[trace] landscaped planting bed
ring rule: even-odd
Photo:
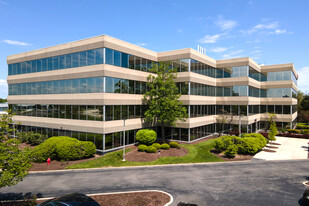
[[[170,196],[164,193],[155,191],[149,191],[145,192],[138,192],[122,193],[110,194],[88,195],[96,201],[102,206],[129,206],[133,205],[138,206],[163,206],[167,204],[170,200]],[[4,202],[0,202],[0,206],[31,206],[36,205],[33,203],[33,199],[28,201],[20,201]],[[47,200],[40,200],[36,201],[36,203],[38,204],[43,202]]]

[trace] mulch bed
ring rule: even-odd
[[[133,205],[138,206],[162,206],[169,202],[170,201],[170,197],[166,194],[159,192],[138,192],[136,193],[122,193],[118,194],[100,195],[91,196],[94,200],[98,202],[101,206],[129,206]]]
[[[94,157],[80,160],[70,161],[62,161],[52,160],[49,166],[47,163],[48,162],[41,163],[37,163],[31,162],[32,166],[29,170],[30,171],[39,171],[56,170],[63,170],[68,166],[70,165],[84,162],[99,158],[100,156],[96,154],[95,155]]]
[[[178,157],[185,156],[187,153],[188,155],[188,150],[186,148],[180,147],[180,149],[175,148],[171,148],[168,150],[162,150],[164,149],[159,150],[158,149],[156,153],[150,153],[142,152],[138,151],[138,147],[136,146],[132,146],[132,150],[126,154],[126,159],[127,161],[138,162],[147,162],[156,160],[161,157],[172,156]]]
[[[125,193],[111,194],[91,195],[90,197],[94,199],[96,201],[102,206],[132,206],[130,205],[139,206],[162,206],[169,202],[171,197],[164,193],[160,192],[150,191],[152,192],[143,192]],[[15,201],[13,202],[9,202],[1,203],[0,201],[0,206],[22,206],[20,205],[28,206],[33,205],[28,201],[23,201],[25,202],[17,201],[19,202]],[[41,200],[42,201],[37,201],[37,204],[41,203],[45,201]]]
[[[230,158],[226,156],[225,155],[223,152],[219,153],[218,151],[214,149],[215,150],[211,150],[210,152],[217,157],[223,160],[228,161],[239,161],[246,160],[250,160],[254,157],[251,155],[244,155],[236,154],[234,158]]]

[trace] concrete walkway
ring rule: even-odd
[[[282,145],[278,145],[268,144],[267,146],[274,146],[279,148],[268,148],[269,149],[277,151],[275,152],[270,152],[262,151],[256,154],[253,159],[272,160],[288,160],[303,159],[307,159],[308,157],[308,144],[309,140],[307,139],[292,138],[286,137],[280,137],[276,136],[277,141],[276,139],[275,143],[278,143]]]

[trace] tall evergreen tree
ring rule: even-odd
[[[175,122],[178,120],[183,121],[188,117],[187,113],[187,109],[183,105],[183,104],[179,99],[181,95],[176,85],[175,80],[177,76],[177,71],[175,68],[171,68],[169,63],[160,62],[159,64],[153,64],[150,70],[155,75],[149,75],[147,79],[147,91],[144,95],[144,103],[148,106],[148,110],[145,113],[145,121],[150,123],[161,127],[162,137],[164,139],[165,129],[167,127],[175,126]]]

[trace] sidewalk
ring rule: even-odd
[[[253,158],[254,159],[269,160],[284,160],[303,159],[307,159],[308,157],[308,144],[309,140],[307,139],[292,138],[286,137],[278,137],[276,136],[277,141],[276,139],[275,143],[278,143],[282,145],[273,145],[268,144],[268,146],[274,146],[279,148],[268,148],[277,152],[270,152],[262,151],[256,154]],[[267,148],[266,146],[265,149]]]

